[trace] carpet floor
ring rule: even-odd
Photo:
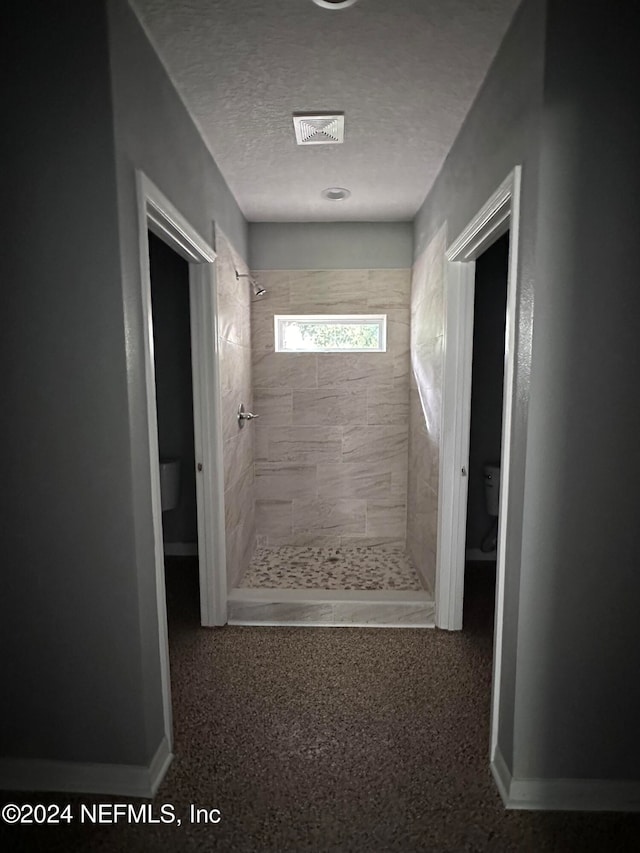
[[[488,770],[493,588],[487,569],[467,572],[464,632],[451,634],[435,630],[390,629],[198,627],[197,575],[187,561],[173,561],[167,568],[175,742],[175,758],[154,801],[154,809],[172,803],[183,825],[119,825],[3,828],[0,849],[34,851],[239,851],[362,851],[507,852],[603,853],[640,850],[640,816],[616,814],[506,812],[502,805]],[[4,794],[1,802],[73,803],[128,802],[124,797]],[[218,825],[191,824],[187,817],[189,805],[221,811]]]

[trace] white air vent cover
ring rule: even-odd
[[[297,115],[293,114],[293,120],[297,144],[301,145],[320,144],[331,144],[342,143],[344,138],[344,114],[319,114],[313,115],[303,114]]]

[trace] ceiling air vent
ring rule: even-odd
[[[343,143],[344,137],[344,114],[293,114],[293,120],[297,144],[302,145]]]

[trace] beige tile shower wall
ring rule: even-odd
[[[411,302],[411,373],[409,387],[409,455],[407,549],[414,563],[432,592],[435,588],[439,463],[441,439],[442,365],[444,320],[444,281],[446,234],[443,227],[415,262],[412,277]]]
[[[405,545],[409,398],[409,311],[411,270],[254,271],[254,275],[267,290],[267,295],[252,304],[252,334],[254,405],[260,415],[255,434],[255,471],[256,527],[259,544],[266,548],[284,545]],[[343,354],[274,353],[274,314],[387,313],[388,322],[387,352]]]
[[[251,330],[250,326],[251,292],[247,279],[236,280],[235,271],[248,275],[248,269],[222,232],[216,229],[216,269],[218,308],[218,327],[220,351],[220,372],[222,396],[225,518],[227,562],[227,579],[229,588],[235,586],[245,571],[253,555],[256,540],[254,498],[253,445],[254,435],[253,424],[248,424],[242,430],[238,427],[237,410],[242,401],[248,411],[253,405],[251,371]]]

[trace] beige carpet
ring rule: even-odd
[[[491,660],[491,579],[475,573],[468,583],[466,630],[458,635],[428,630],[261,628],[198,629],[197,624],[197,579],[188,565],[177,563],[168,568],[176,757],[154,803],[172,803],[185,816],[190,803],[222,810],[219,826],[121,826],[5,829],[0,844],[3,850],[56,851],[372,851],[532,851],[619,852],[640,849],[640,815],[505,812],[488,770],[489,695]],[[2,796],[3,802],[44,799],[16,794]],[[46,797],[46,802],[80,802],[74,798],[60,795]],[[81,802],[110,799],[86,797]]]

